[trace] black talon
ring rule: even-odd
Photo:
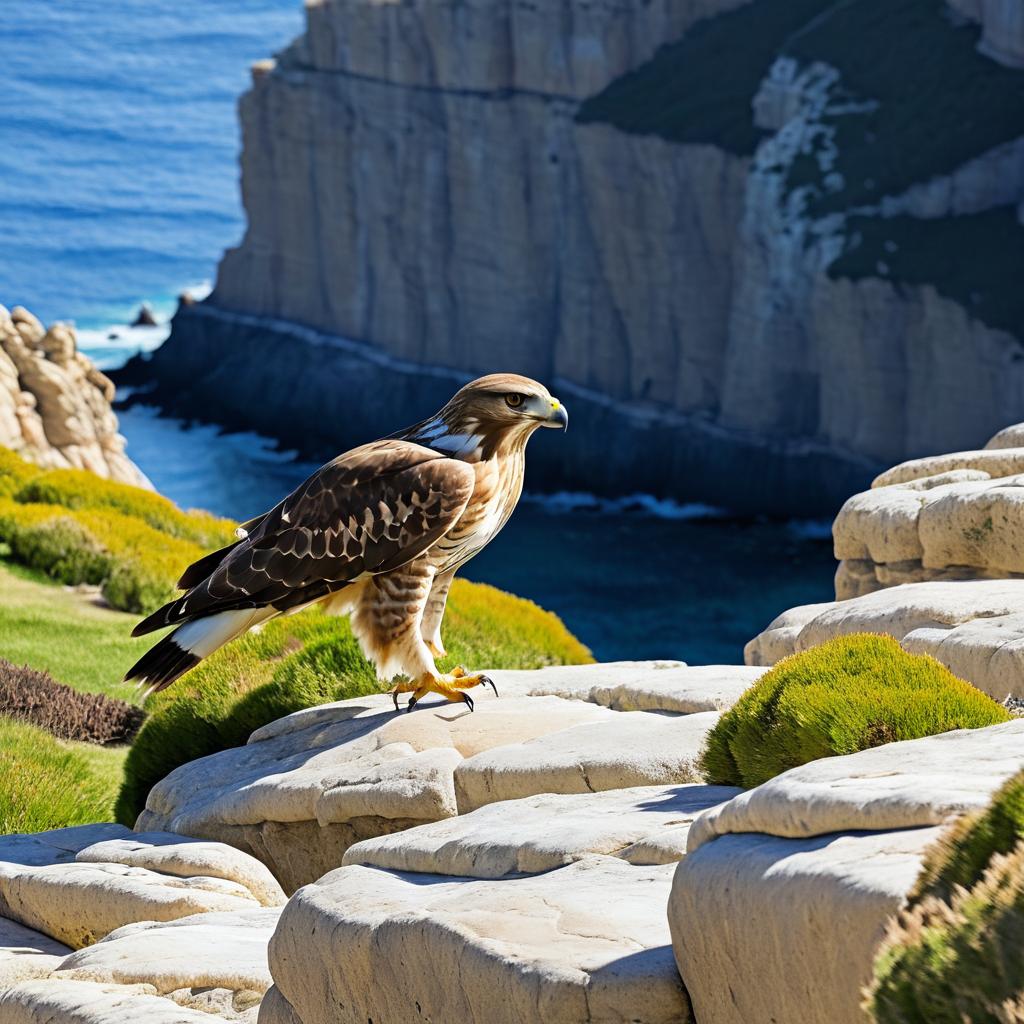
[[[400,710],[399,706],[398,697],[398,691],[392,691],[392,695],[395,709],[396,713]]]
[[[490,685],[496,697],[500,696],[499,695],[496,686],[494,682],[489,676],[483,675],[481,678],[481,683],[486,685]]]
[[[467,704],[471,713],[474,709],[474,702],[467,692],[462,692],[461,696],[463,701]]]
[[[406,708],[406,713],[411,712],[417,703],[417,699],[413,695],[410,699],[408,704]]]

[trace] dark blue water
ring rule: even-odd
[[[236,101],[248,84],[250,64],[285,45],[302,30],[302,0],[1,0],[0,90],[0,303],[25,305],[47,322],[61,318],[76,322],[83,348],[104,366],[116,365],[140,345],[151,347],[163,338],[160,329],[108,339],[109,324],[124,324],[144,299],[166,317],[179,290],[211,281],[221,251],[238,240],[244,227],[238,194]],[[563,503],[523,503],[502,535],[468,566],[465,575],[520,593],[553,610],[602,658],[677,658],[696,663],[740,661],[743,643],[786,606],[829,598],[833,564],[827,543],[789,525],[696,518],[665,506],[656,515],[605,508],[567,512]],[[242,520],[271,506],[315,468],[292,461],[255,436],[222,436],[212,429],[187,430],[138,407],[121,415],[131,455],[162,491],[184,506],[200,506]]]
[[[221,251],[238,240],[244,226],[237,185],[239,138],[235,106],[248,81],[251,62],[277,51],[302,30],[302,0],[3,0],[0,55],[0,303],[25,305],[46,322],[67,318],[88,329],[124,322],[145,299],[168,313],[179,290],[211,280]]]

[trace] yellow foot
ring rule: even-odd
[[[388,691],[393,699],[394,705],[396,712],[400,710],[399,706],[398,697],[399,693],[414,693],[419,689],[421,685],[419,681],[407,681],[395,685]]]
[[[472,712],[475,703],[466,690],[481,684],[489,684],[497,695],[496,685],[488,676],[481,674],[470,675],[460,667],[449,674],[437,676],[426,674],[420,677],[415,684],[403,684],[394,690],[397,708],[397,693],[413,689],[414,691],[406,710],[410,711],[423,697],[432,692],[445,697],[449,701],[466,703]]]

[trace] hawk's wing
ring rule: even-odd
[[[417,557],[443,536],[460,517],[472,494],[476,475],[470,466],[419,445],[401,440],[383,440],[354,449],[325,465],[259,521],[246,538],[225,550],[220,560],[208,556],[186,571],[182,579],[193,586],[188,592],[139,623],[132,635],[141,635],[167,625],[232,609],[270,606],[283,610],[320,598],[363,575],[389,571]],[[195,578],[207,567],[205,578]]]

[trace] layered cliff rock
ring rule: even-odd
[[[19,306],[10,311],[0,305],[0,444],[25,458],[49,468],[75,468],[89,470],[102,477],[149,488],[150,483],[124,453],[125,440],[118,432],[118,421],[111,408],[115,385],[78,350],[74,328],[58,322],[46,329],[30,312]]]
[[[537,452],[534,482],[605,490],[640,489],[774,511],[829,511],[882,464],[926,451],[977,445],[1024,404],[1024,314],[1006,270],[1024,239],[1016,208],[1024,197],[1024,74],[979,54],[1012,49],[1012,12],[953,12],[935,0],[773,3],[768,0],[589,2],[321,0],[307,5],[308,32],[271,62],[261,62],[241,106],[243,193],[249,221],[244,241],[225,254],[210,301],[182,311],[154,366],[165,400],[194,414],[243,422],[309,448],[330,449],[392,430],[445,398],[458,380],[501,367],[545,378],[572,406],[575,427],[566,444]],[[933,255],[976,252],[968,266]]]

